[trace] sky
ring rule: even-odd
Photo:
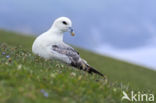
[[[69,35],[69,33],[65,33],[64,37],[65,37],[64,41],[71,44],[96,52],[101,54],[106,55],[120,59],[130,62],[156,69],[156,34],[156,14],[155,12],[156,8],[155,3],[156,5],[156,0],[115,0],[117,1],[111,0],[81,0],[77,1],[71,0],[48,0],[44,1],[32,0],[24,0],[26,1],[18,0],[0,0],[0,29],[3,29],[15,31],[25,34],[39,35],[44,32],[50,28],[53,22],[57,17],[64,16],[68,17],[72,20],[74,29],[76,34],[74,38]]]

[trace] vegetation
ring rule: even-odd
[[[45,60],[39,57],[32,54],[31,50],[31,46],[33,42],[34,38],[30,36],[18,35],[18,33],[8,32],[0,30],[0,103],[52,103],[50,102],[59,103],[75,103],[79,102],[84,103],[130,103],[127,100],[121,101],[122,91],[126,91],[128,93],[133,90],[137,92],[138,91],[156,94],[156,72],[147,68],[125,62],[111,58],[106,56],[102,56],[79,48],[77,48],[83,58],[87,60],[89,64],[96,68],[107,76],[108,80],[104,80],[103,78],[96,75],[90,75],[87,73],[76,69],[69,66],[53,60]]]

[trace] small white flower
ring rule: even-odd
[[[50,76],[50,77],[55,78],[56,76],[56,74],[55,73],[51,73]]]
[[[19,64],[17,68],[19,71],[22,67],[22,64]]]
[[[76,73],[72,72],[71,75],[72,76],[76,76]]]

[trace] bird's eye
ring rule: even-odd
[[[66,25],[67,25],[67,22],[66,21],[62,21],[63,24]]]

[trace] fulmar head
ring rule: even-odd
[[[54,28],[62,32],[66,32],[69,31],[72,35],[73,37],[75,35],[72,28],[72,23],[70,19],[66,17],[61,17],[57,18],[54,22],[52,26],[52,28]]]

